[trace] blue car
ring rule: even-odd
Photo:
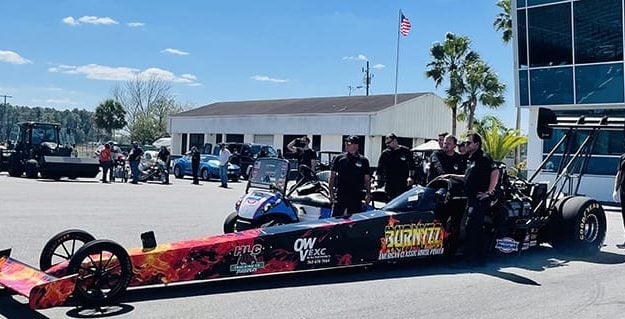
[[[200,159],[199,170],[199,176],[204,180],[210,180],[211,178],[220,179],[219,162],[218,156],[202,154]],[[174,174],[176,178],[182,178],[186,175],[192,176],[192,163],[190,155],[186,155],[174,161]],[[228,165],[228,179],[232,181],[238,181],[241,174],[240,166],[230,163]]]

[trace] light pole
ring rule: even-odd
[[[4,125],[3,124],[6,111],[6,103],[7,98],[12,98],[12,96],[8,95],[4,94],[6,95],[0,95],[0,97],[4,97],[4,101],[2,105],[2,110],[0,113],[0,128],[2,128],[4,129]],[[8,136],[4,136],[4,139],[8,139]],[[4,133],[8,134],[8,130],[4,130],[6,132]],[[6,123],[7,127],[9,124],[10,123]]]

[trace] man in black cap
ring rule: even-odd
[[[368,159],[358,153],[359,145],[359,137],[351,135],[345,140],[346,148],[346,152],[336,157],[332,164],[329,186],[330,190],[330,198],[333,203],[333,207],[332,216],[334,217],[358,213],[362,211],[363,190],[365,203],[371,202],[370,181],[370,168]]]
[[[415,163],[412,154],[408,148],[398,143],[397,136],[393,133],[386,135],[385,143],[387,147],[380,156],[378,163],[377,175],[379,180],[377,185],[381,186],[384,185],[386,194],[389,200],[394,198],[406,191],[414,184],[413,177],[415,174]]]

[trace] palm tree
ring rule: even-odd
[[[511,6],[511,5],[511,0],[499,0],[496,5],[503,10],[496,16],[495,22],[494,20],[493,27],[498,31],[502,31],[502,38],[503,42],[507,44],[512,38],[513,33],[512,32]]]
[[[472,130],[476,109],[478,104],[492,108],[496,108],[504,104],[505,100],[503,95],[505,91],[506,85],[500,82],[496,73],[483,61],[476,61],[467,66],[466,71],[466,77],[463,86],[463,91],[461,95],[463,99],[460,105],[462,112],[468,116],[468,129]]]
[[[489,126],[478,127],[481,128],[477,131],[482,137],[482,144],[483,150],[489,154],[494,161],[501,161],[513,151],[516,147],[527,143],[527,137],[520,134],[519,130],[514,130],[503,127],[497,122],[491,122]]]
[[[468,37],[462,36],[457,36],[452,33],[446,33],[444,43],[435,42],[430,49],[430,53],[432,60],[427,64],[426,77],[431,78],[435,83],[437,89],[445,79],[449,80],[449,86],[446,90],[447,96],[445,101],[452,111],[452,134],[456,134],[457,108],[462,99],[464,76],[468,65],[479,60],[479,55],[470,48],[471,41]]]
[[[126,126],[127,122],[125,118],[126,112],[123,107],[120,103],[111,99],[109,99],[99,104],[96,108],[94,116],[94,121],[97,127],[105,130],[108,135],[112,137],[112,133],[114,129],[120,129]]]

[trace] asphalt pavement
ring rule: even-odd
[[[365,267],[237,279],[208,281],[130,289],[118,306],[99,309],[78,308],[70,306],[34,311],[28,308],[26,299],[18,296],[0,296],[0,318],[214,318],[412,318],[425,317],[448,318],[619,318],[625,308],[625,295],[622,288],[625,281],[625,251],[614,247],[625,238],[621,218],[616,208],[608,208],[608,233],[604,247],[598,255],[590,257],[570,257],[546,246],[515,256],[497,258],[480,267],[473,267],[460,262],[452,263],[440,261]],[[230,189],[220,189],[218,181],[204,182],[200,186],[192,185],[190,179],[172,179],[173,185],[147,184],[101,184],[95,179],[51,181],[9,177],[0,172],[0,249],[13,247],[12,256],[29,264],[37,265],[41,249],[50,237],[63,230],[73,228],[84,229],[99,238],[111,239],[128,248],[141,246],[140,233],[153,229],[158,243],[203,237],[221,233],[223,221],[245,189],[245,183],[230,183]]]

